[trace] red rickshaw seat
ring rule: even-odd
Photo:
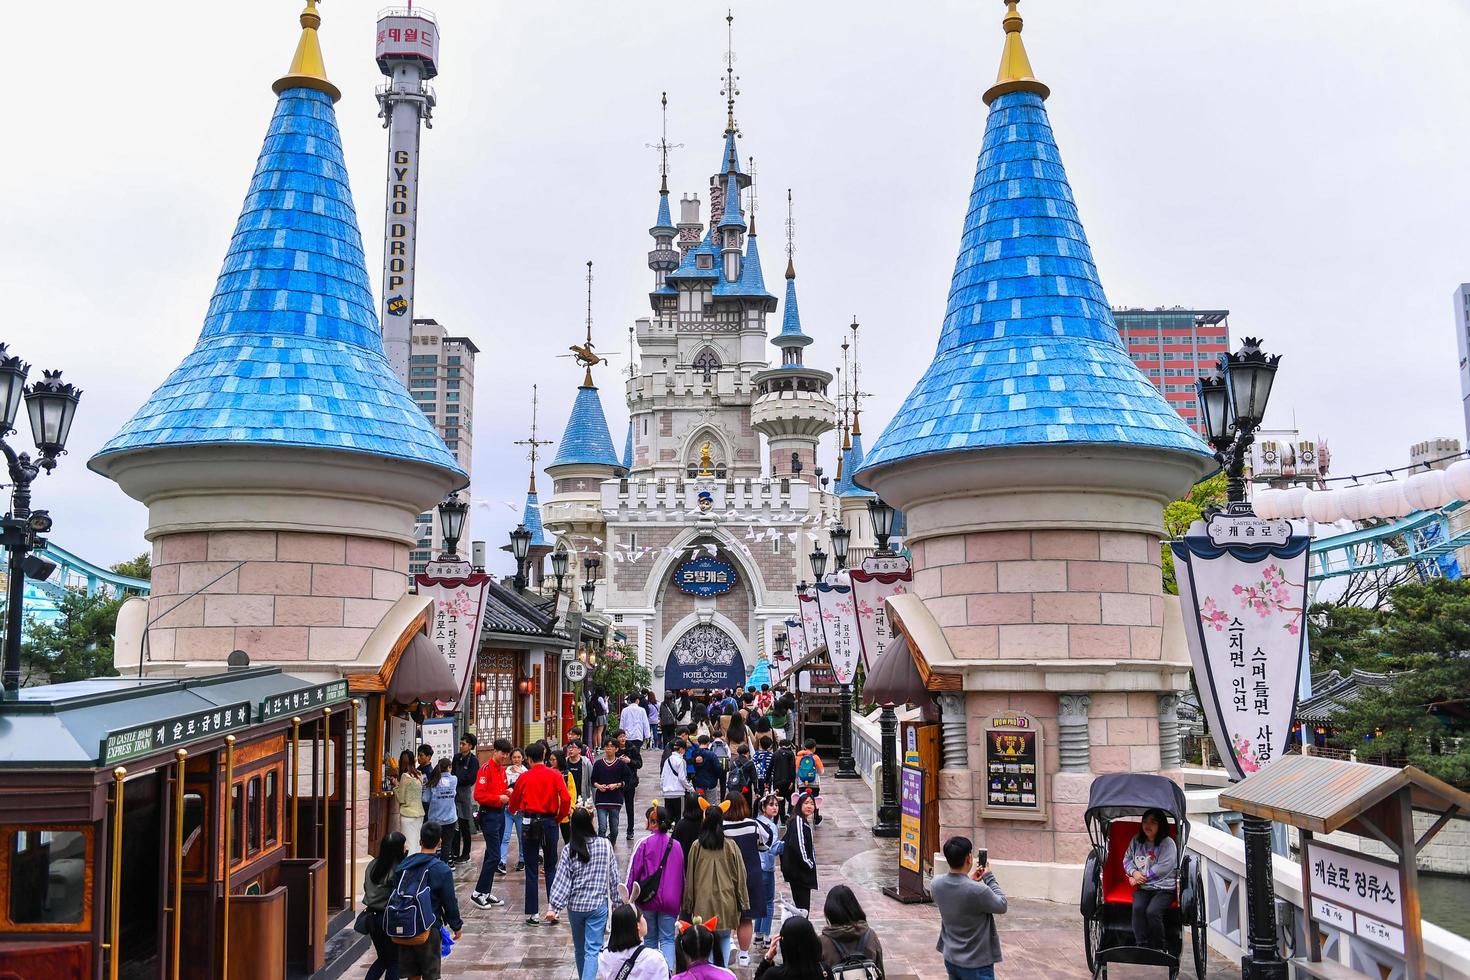
[[[1103,868],[1102,881],[1103,901],[1108,904],[1131,905],[1135,887],[1124,874],[1123,859],[1131,841],[1141,830],[1141,821],[1116,819],[1109,825],[1109,836],[1106,861]],[[1176,829],[1172,823],[1168,828],[1170,837],[1177,840]],[[1176,910],[1179,906],[1177,895],[1170,906]]]

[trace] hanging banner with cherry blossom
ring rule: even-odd
[[[806,641],[806,632],[802,625],[796,618],[785,620],[787,640],[787,650],[782,660],[778,664],[773,683],[781,681],[789,672],[792,666],[804,659],[810,651]]]
[[[859,655],[859,642],[852,586],[839,581],[816,583],[815,590],[817,594],[821,623],[833,671],[839,684],[850,684],[855,676]],[[837,573],[844,579],[846,573]]]
[[[434,599],[430,612],[429,636],[439,648],[451,668],[459,695],[455,701],[436,701],[439,711],[453,711],[464,698],[477,654],[478,641],[485,608],[485,594],[491,577],[484,573],[469,573],[467,564],[465,574],[445,577],[423,574],[415,576],[417,594]]]
[[[888,620],[885,601],[889,597],[905,593],[912,580],[911,562],[902,555],[874,555],[864,560],[861,568],[852,570],[849,574],[854,596],[861,655],[865,670],[870,670],[893,637]]]
[[[1197,521],[1184,538],[1171,542],[1190,652],[1202,704],[1217,749],[1232,779],[1240,779],[1259,770],[1285,751],[1297,704],[1298,679],[1305,650],[1305,619],[1309,536],[1293,534],[1289,521],[1261,519],[1245,509],[1212,516],[1208,523]]]
[[[808,654],[814,651],[825,643],[819,607],[815,589],[809,587],[807,595],[798,595],[798,610]]]

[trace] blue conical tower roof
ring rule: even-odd
[[[342,149],[329,83],[298,72],[277,82],[278,101],[195,348],[94,458],[91,465],[115,453],[172,447],[235,444],[344,450],[439,467],[464,477],[464,472],[385,359]]]
[[[843,475],[836,483],[834,491],[838,497],[852,497],[871,498],[877,495],[857,485],[853,478],[864,465],[864,454],[861,432],[854,432],[851,436],[851,448],[843,451]]]
[[[631,473],[633,456],[633,423],[630,417],[628,425],[624,449],[623,460],[623,468]]]
[[[726,188],[723,203],[723,211],[719,227],[745,227],[745,221],[741,214],[740,203],[739,183],[736,174],[732,173],[726,178]]]
[[[720,165],[717,174],[741,174],[738,152],[736,141],[736,135],[732,128],[726,130]]]
[[[1000,81],[987,94],[990,112],[967,211],[945,317],[934,359],[863,463],[866,470],[933,453],[980,450],[1030,444],[1108,444],[1146,446],[1209,458],[1210,450],[1131,361],[1119,337],[1074,201],[1044,106],[1047,88],[1033,78],[1020,41],[1020,17],[1012,10],[1006,19],[1007,45]]]
[[[676,233],[677,229],[672,220],[669,198],[669,192],[666,187],[660,191],[657,217],[654,226],[650,229],[651,233],[665,231],[671,234]]]
[[[530,547],[547,546],[542,520],[537,491],[532,490],[527,493],[521,524],[531,533]]]
[[[813,343],[812,338],[804,334],[801,323],[795,282],[796,278],[793,261],[789,260],[786,272],[786,288],[781,331],[771,340],[772,344],[780,348],[803,347]]]
[[[579,389],[556,455],[550,466],[577,465],[599,465],[621,470],[621,463],[615,451],[597,387],[583,384]]]

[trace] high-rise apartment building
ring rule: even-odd
[[[1203,421],[1197,407],[1196,379],[1215,368],[1220,355],[1230,350],[1229,310],[1199,310],[1180,307],[1161,308],[1115,308],[1112,313],[1121,337],[1133,362],[1164,395],[1169,404],[1197,431],[1203,433]]]
[[[1454,293],[1454,301],[1458,358],[1458,370],[1467,439],[1470,439],[1470,283],[1465,283],[1458,286]]]
[[[407,383],[412,398],[439,434],[462,468],[468,473],[471,468],[475,358],[480,349],[466,336],[453,336],[434,319],[413,319]],[[420,535],[410,556],[410,573],[422,573],[435,551],[443,546],[442,529],[437,528],[437,512],[420,515]],[[470,538],[468,521],[460,546],[467,550]],[[460,495],[467,498],[470,492],[466,490]]]

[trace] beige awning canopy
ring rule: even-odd
[[[1412,808],[1444,814],[1470,813],[1470,795],[1411,766],[1402,769],[1310,756],[1286,755],[1220,794],[1220,804],[1248,815],[1263,817],[1320,834],[1331,833],[1343,829],[1366,836],[1379,836],[1376,832],[1361,825],[1359,820],[1384,801],[1402,790],[1407,790]]]

